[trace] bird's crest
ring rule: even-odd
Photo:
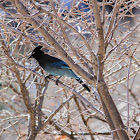
[[[43,46],[40,46],[40,45],[33,50],[34,53],[40,51]]]

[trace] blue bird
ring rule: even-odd
[[[86,90],[90,92],[90,90],[86,84],[82,84],[83,82],[70,68],[67,64],[66,62],[62,61],[62,60],[57,58],[44,53],[41,49],[43,46],[39,46],[35,48],[32,53],[30,57],[29,58],[33,57],[34,58],[38,61],[39,65],[48,73],[51,75],[58,76],[65,76],[73,78],[77,80]]]

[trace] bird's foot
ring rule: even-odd
[[[60,76],[60,77],[56,79],[56,85],[58,85],[59,79],[63,76]]]
[[[44,78],[46,79],[50,79],[53,75],[48,75]]]

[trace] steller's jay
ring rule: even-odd
[[[39,65],[48,73],[51,75],[60,76],[65,76],[69,77],[74,78],[88,91],[90,92],[90,90],[86,84],[81,84],[84,82],[70,69],[70,68],[67,64],[67,63],[57,58],[44,53],[41,49],[43,46],[39,46],[35,48],[32,53],[30,57],[29,58],[33,57],[34,58],[38,61]]]

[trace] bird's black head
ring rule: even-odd
[[[41,51],[41,48],[44,47],[39,45],[38,47],[37,47],[33,50],[31,56],[27,59],[29,59],[33,57],[35,58],[37,56],[41,53],[43,53],[43,51]]]

